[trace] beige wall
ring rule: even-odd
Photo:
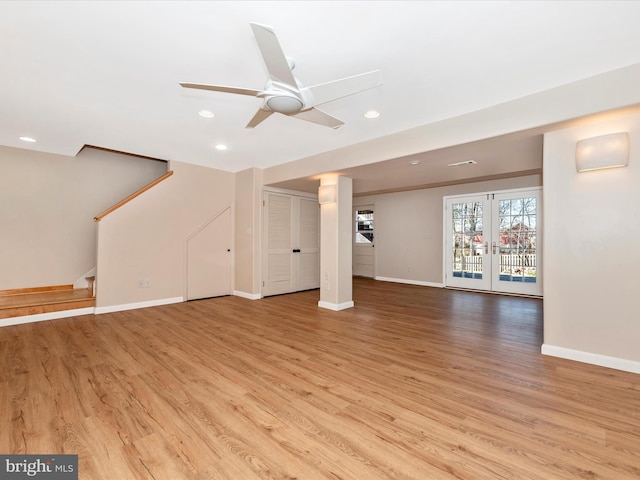
[[[544,143],[544,199],[545,203],[544,238],[544,352],[552,354],[612,366],[612,361],[599,362],[599,355],[625,360],[640,362],[640,316],[637,303],[640,265],[640,250],[637,243],[640,235],[640,116],[634,115],[547,134]],[[622,131],[629,131],[631,148],[629,167],[581,173],[576,172],[574,160],[576,142],[584,138]]]
[[[0,279],[0,290],[66,284],[71,284],[96,266],[96,228],[93,217],[167,171],[167,163],[88,148],[83,150],[75,157],[62,156],[0,146]]]
[[[261,290],[261,272],[260,268],[261,234],[262,184],[262,170],[253,168],[236,173],[235,178],[235,215],[236,219],[235,228],[235,294],[243,296],[248,296],[252,298],[259,297]]]
[[[98,237],[97,292],[97,308],[161,301],[168,299],[177,299],[185,295],[186,260],[186,238],[234,203],[234,174],[178,162],[171,162],[170,167],[174,172],[172,176],[107,216],[99,224]],[[149,288],[138,288],[138,281],[149,279]]]
[[[537,186],[541,185],[541,175],[528,176],[443,187],[377,195],[356,197],[353,202],[354,206],[374,204],[375,220],[375,276],[432,285],[443,284],[443,200],[444,196],[485,192]]]

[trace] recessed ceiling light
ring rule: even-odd
[[[200,110],[198,113],[201,117],[206,118],[214,118],[215,116],[215,115],[212,111],[208,110]]]
[[[419,160],[413,160],[409,162],[411,165],[418,165],[422,162]]]
[[[372,119],[377,118],[380,116],[380,112],[376,110],[369,110],[363,115],[367,118]]]
[[[20,140],[25,142],[34,143],[36,142],[36,139],[28,136],[23,136],[19,137]]]
[[[477,162],[473,160],[466,160],[468,161],[463,161],[455,163],[448,164],[449,167],[465,166],[477,164]]]
[[[228,149],[227,145],[223,144],[218,144],[214,145],[214,148],[219,151],[224,151]]]

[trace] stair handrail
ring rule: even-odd
[[[117,203],[107,209],[98,215],[94,217],[94,221],[99,221],[107,215],[114,211],[122,206],[166,179],[173,175],[173,171],[172,170],[151,182]]]

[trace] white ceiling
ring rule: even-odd
[[[640,62],[640,2],[587,1],[515,2],[362,1],[208,2],[1,1],[0,6],[0,145],[74,156],[85,144],[165,160],[176,160],[234,172],[251,167],[264,168],[324,153],[475,111]],[[252,97],[181,88],[177,82],[211,83],[261,89],[268,77],[249,25],[250,21],[273,26],[285,53],[296,58],[296,77],[308,86],[380,68],[383,86],[324,105],[322,109],[346,122],[336,130],[275,114],[253,130],[244,128],[262,102]],[[381,170],[387,182],[360,168],[358,191],[385,190],[415,176],[415,170],[394,167]],[[541,167],[541,139],[510,136],[502,147],[522,151],[522,171]],[[455,159],[490,157],[495,160],[490,170],[476,170],[476,177],[500,173],[499,154],[487,148],[502,148],[495,142],[473,144],[474,151],[459,150],[446,154]],[[377,108],[382,115],[373,121],[363,118],[364,111]],[[456,174],[448,170],[430,179],[455,180]],[[203,119],[196,114],[203,108],[215,112],[215,119]],[[211,147],[218,142],[228,144],[228,150],[220,153]],[[26,144],[17,138],[24,135],[36,138],[38,143]]]

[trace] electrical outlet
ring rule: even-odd
[[[144,281],[145,280],[141,279],[139,280],[138,280],[137,284],[138,288],[144,288]]]
[[[146,278],[147,279],[139,279],[137,282],[138,289],[139,288],[150,288],[151,286],[151,284],[150,279]]]

